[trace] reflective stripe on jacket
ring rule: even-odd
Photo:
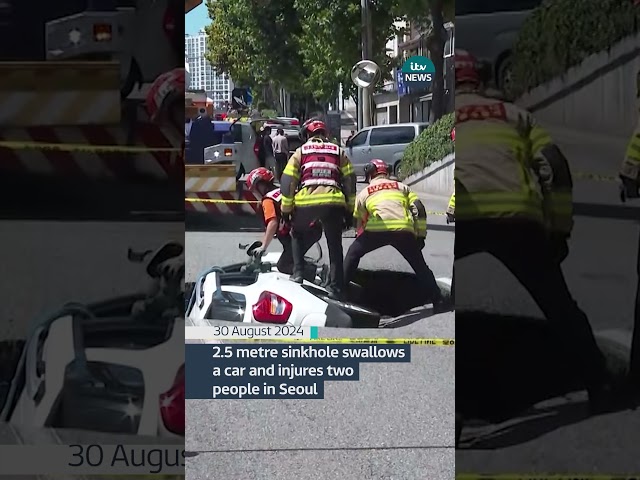
[[[529,113],[510,103],[472,93],[462,93],[456,96],[456,150],[456,182],[464,188],[458,192],[457,220],[488,218],[523,218],[541,223],[549,229],[569,233],[572,227],[572,183],[566,160],[553,145],[549,136],[541,127],[537,126]]]
[[[620,171],[620,175],[631,179],[637,182],[640,178],[640,117],[638,123],[629,143],[626,151],[624,160]]]
[[[340,206],[345,207],[352,212],[355,204],[356,182],[356,176],[351,162],[341,148],[336,145],[325,142],[321,137],[312,137],[305,145],[312,143],[319,146],[330,145],[337,149],[339,157],[339,166],[340,186],[322,185],[315,182],[305,182],[305,186],[300,186],[302,156],[302,147],[298,148],[290,158],[284,170],[280,180],[282,196],[282,211],[286,213],[292,211],[294,207],[323,206]],[[301,188],[296,192],[299,186]]]
[[[416,194],[405,184],[390,179],[386,176],[382,175],[371,180],[368,187],[361,191],[357,196],[355,204],[354,216],[362,225],[365,231],[409,231],[422,238],[426,236],[427,225],[426,210]]]

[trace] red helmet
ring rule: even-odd
[[[152,120],[156,120],[168,111],[170,106],[174,103],[180,102],[184,96],[185,90],[185,68],[177,68],[159,76],[153,83],[146,97],[146,108]]]
[[[476,85],[480,85],[480,75],[478,69],[478,63],[475,57],[465,50],[459,49],[455,49],[455,83],[458,85],[465,83]]]
[[[375,176],[382,175],[391,175],[391,166],[382,160],[378,159],[372,159],[369,163],[365,165],[364,169],[365,177],[368,179],[374,178]]]
[[[263,167],[259,167],[251,171],[248,175],[246,181],[246,185],[249,190],[253,190],[259,182],[273,182],[275,177],[273,173],[269,170]]]
[[[310,119],[305,122],[302,126],[300,132],[302,138],[306,139],[310,137],[314,134],[318,132],[327,133],[327,129],[326,125],[323,121],[316,119]]]

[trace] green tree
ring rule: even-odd
[[[430,28],[427,37],[427,46],[430,57],[434,64],[436,71],[433,81],[432,93],[433,95],[431,121],[435,122],[445,114],[444,64],[444,50],[447,38],[444,24],[448,21],[455,21],[455,0],[389,0],[394,3],[392,8],[396,15],[405,17],[410,21]]]

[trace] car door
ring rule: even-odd
[[[351,140],[346,150],[347,155],[352,163],[357,176],[364,176],[364,165],[370,161],[370,147],[368,144],[368,139],[370,131],[369,128],[356,134]]]
[[[400,160],[408,144],[414,140],[416,135],[416,129],[415,125],[405,125],[401,126],[393,126],[372,128],[369,140],[371,159],[376,158],[380,159],[393,166]]]

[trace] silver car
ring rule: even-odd
[[[541,4],[543,0],[491,0],[487,1],[471,0],[456,0],[456,32],[455,47],[468,51],[481,61],[489,63],[492,67],[492,76],[498,89],[508,91],[510,87],[509,83],[511,79],[511,57],[514,46],[521,29],[528,16]]]
[[[397,170],[406,148],[417,136],[430,125],[425,122],[419,123],[401,123],[368,127],[361,130],[347,141],[345,151],[353,165],[357,177],[364,177],[364,166],[374,159],[381,159],[393,167],[393,172],[397,175]]]

